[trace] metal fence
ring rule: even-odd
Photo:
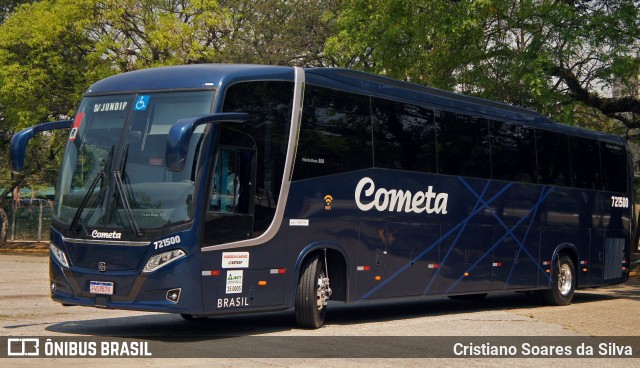
[[[12,241],[41,241],[48,238],[49,230],[51,224],[53,205],[52,201],[44,199],[26,199],[18,202],[12,202],[4,208],[8,216],[9,222],[7,228],[7,240]]]

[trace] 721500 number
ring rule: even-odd
[[[611,197],[612,201],[612,207],[621,208],[628,208],[629,206],[629,200],[627,197],[613,196]]]
[[[175,236],[173,236],[168,238],[162,239],[158,241],[154,241],[154,249],[156,250],[171,245],[179,244],[181,241],[181,239],[179,235]]]

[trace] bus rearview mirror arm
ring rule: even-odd
[[[171,127],[168,136],[167,141],[165,162],[167,170],[178,172],[183,170],[185,165],[188,153],[189,141],[196,127],[204,124],[227,123],[246,123],[249,119],[249,114],[245,113],[216,113],[208,115],[186,118],[176,121]]]
[[[22,173],[27,145],[36,133],[60,129],[66,129],[71,128],[73,120],[58,120],[60,121],[42,123],[23,130],[13,135],[10,143],[11,147],[10,151],[12,171],[17,174]]]

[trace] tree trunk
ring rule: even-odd
[[[1,224],[0,231],[0,243],[6,243],[7,239],[7,231],[9,220],[8,216],[2,205],[0,203],[0,220]]]
[[[16,204],[17,207],[20,207],[20,202],[21,198],[20,191],[20,185],[16,185],[13,191],[13,200]]]

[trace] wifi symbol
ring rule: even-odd
[[[325,210],[331,210],[331,204],[333,200],[333,197],[330,195],[326,195],[324,198],[325,204],[326,202]]]

